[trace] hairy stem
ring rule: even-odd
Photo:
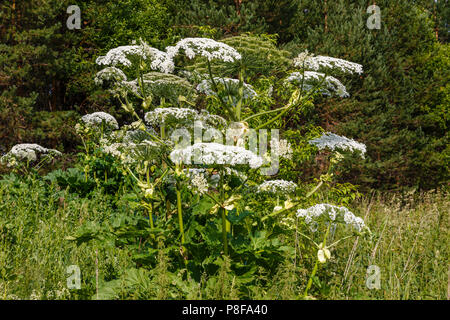
[[[316,259],[315,265],[312,272],[307,284],[307,286],[305,289],[304,293],[304,297],[307,297],[307,294],[312,285],[313,279],[318,269],[319,260],[317,256]],[[326,246],[326,242],[330,229],[331,224],[328,224],[327,230],[325,234],[324,239],[322,243],[322,248],[325,248]]]
[[[226,210],[223,206],[224,204],[224,185],[223,187],[224,181],[224,173],[222,169],[220,172],[220,200],[222,204],[221,208],[218,210],[221,212],[222,222],[222,238],[224,249],[224,253],[227,257],[228,255],[228,246],[227,231]]]
[[[181,237],[181,242],[182,246],[185,242],[185,239],[183,223],[182,208],[181,194],[180,189],[178,183],[177,185],[176,191],[177,199],[177,208],[179,224],[180,231]]]

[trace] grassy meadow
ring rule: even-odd
[[[86,198],[38,181],[27,183],[9,179],[0,181],[0,299],[84,299],[97,298],[97,288],[105,281],[116,277],[134,265],[127,247],[99,248],[93,241],[79,246],[66,239],[87,221],[98,222],[104,220],[116,210],[100,191]],[[357,237],[345,241],[332,254],[332,258],[318,270],[318,274],[322,281],[313,286],[313,297],[320,299],[448,299],[448,228],[450,203],[448,193],[441,191],[425,193],[413,193],[404,195],[372,193],[354,202],[351,207],[364,218],[373,235],[368,238]],[[241,294],[227,275],[226,265],[219,271],[216,286],[209,286],[206,280],[181,288],[170,278],[168,260],[160,253],[155,271],[157,276],[149,277],[149,281],[137,281],[133,293],[122,297],[129,299],[238,299]],[[297,299],[304,289],[308,278],[307,266],[309,261],[302,262],[302,250],[299,249],[297,260],[279,268],[276,277],[260,286],[253,293],[253,299]],[[81,289],[67,290],[67,267],[71,265],[78,265],[81,272]],[[380,268],[380,288],[367,289],[367,267],[374,264]]]

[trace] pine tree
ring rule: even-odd
[[[174,28],[178,29],[181,36],[201,36],[205,26],[212,28],[216,31],[214,35],[218,38],[231,35],[235,36],[243,32],[251,32],[257,34],[265,33],[278,34],[282,43],[293,39],[293,34],[289,31],[289,27],[294,16],[297,10],[299,1],[289,0],[257,0],[184,0],[178,1],[172,9],[174,19]]]
[[[49,143],[48,137],[61,135],[66,134],[57,128],[64,125],[69,114],[76,116],[71,110],[86,112],[91,108],[97,110],[107,104],[108,100],[103,94],[96,94],[99,88],[94,85],[93,79],[98,70],[94,58],[106,50],[119,45],[126,45],[142,37],[154,46],[165,47],[164,40],[170,37],[170,30],[167,26],[168,14],[165,6],[168,1],[150,0],[122,0],[118,1],[104,0],[96,1],[92,0],[80,2],[82,29],[69,30],[65,24],[69,16],[67,9],[73,2],[66,0],[41,0],[19,1],[14,0],[0,3],[0,92],[0,137],[5,149],[15,143],[30,141]],[[72,138],[61,136],[63,144],[70,144]]]
[[[297,53],[306,49],[317,54],[333,56],[361,63],[364,67],[364,73],[361,78],[348,86],[353,95],[350,99],[340,100],[327,99],[317,106],[323,126],[328,130],[359,139],[368,145],[368,160],[358,167],[347,168],[342,177],[357,183],[374,187],[395,188],[405,185],[416,185],[427,188],[435,186],[445,179],[445,157],[438,156],[444,150],[443,141],[445,135],[442,130],[431,133],[426,131],[424,126],[438,126],[437,117],[429,118],[423,104],[433,105],[423,99],[427,87],[420,73],[423,56],[432,51],[436,43],[432,20],[419,5],[414,6],[408,1],[375,1],[381,9],[382,26],[380,30],[375,29],[371,30],[366,27],[368,1],[339,1],[327,2],[327,27],[325,31],[324,10],[324,1],[318,7],[315,1],[303,1],[299,11],[298,20],[300,32],[297,39],[285,47]],[[434,85],[446,85],[438,71],[428,81]],[[306,28],[301,21],[304,16],[309,24]],[[428,154],[433,161],[428,163],[423,154]],[[441,94],[448,96],[448,89]],[[363,177],[355,180],[356,176]]]

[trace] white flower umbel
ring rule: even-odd
[[[142,93],[142,89],[137,78],[133,80],[129,81],[123,81],[119,83],[122,87],[133,93],[138,96],[141,97]],[[150,80],[146,80],[144,79],[141,84],[143,85],[145,89],[148,89],[161,84],[161,82],[157,82]]]
[[[242,182],[246,181],[248,177],[243,173],[233,168],[225,167],[224,170],[216,171],[214,169],[194,168],[189,168],[183,169],[183,171],[189,179],[193,178],[197,175],[202,175],[204,179],[206,179],[211,187],[216,188],[219,186],[220,178],[221,174],[223,173],[224,178],[229,178],[227,179],[236,178]]]
[[[190,83],[185,79],[181,77],[171,74],[167,74],[159,72],[150,72],[148,73],[147,73],[142,76],[144,80],[145,81],[149,81],[150,84],[161,86],[171,86],[184,88],[186,90],[193,90],[193,89]]]
[[[206,110],[202,110],[198,116],[197,119],[199,121],[207,128],[211,127],[213,128],[224,127],[227,125],[227,121],[222,117],[217,115],[211,114]]]
[[[122,81],[118,83],[120,87],[118,88],[119,90],[112,90],[110,91],[114,94],[115,93],[121,95],[122,93],[125,94],[127,90],[133,93],[138,96],[140,96],[142,92],[137,80],[135,79],[136,80],[126,81]],[[144,81],[144,86],[146,83],[144,79]],[[121,89],[125,89],[125,92],[124,90],[120,90]]]
[[[286,194],[293,193],[297,187],[297,186],[298,185],[293,182],[284,180],[269,180],[271,181],[266,181],[262,183],[262,184],[258,186],[258,192],[265,192],[275,194]]]
[[[184,51],[185,55],[190,59],[192,59],[198,55],[202,56],[208,59],[209,61],[217,59],[226,62],[233,62],[241,59],[241,56],[236,49],[224,43],[216,41],[212,39],[206,38],[186,38],[181,40],[174,46],[170,46],[166,48],[166,53],[167,51],[169,57],[172,59],[180,53],[180,51]]]
[[[121,157],[122,153],[123,144],[121,143],[117,143],[107,144],[105,143],[102,147],[104,153],[109,154],[114,157],[119,158]]]
[[[293,59],[293,63],[295,67],[302,68],[304,67],[305,63],[306,60],[314,56],[313,54],[310,54],[308,50],[304,50],[306,51],[299,53],[297,57]]]
[[[215,77],[214,80],[217,84],[222,84],[226,88],[237,91],[239,88],[240,82],[238,79],[226,78]],[[207,95],[216,95],[216,93],[212,87],[212,83],[210,79],[206,79],[200,82],[197,86],[196,90]],[[257,96],[257,94],[251,85],[243,82],[243,99],[249,99],[253,98]]]
[[[96,63],[99,65],[115,66],[119,64],[129,67],[133,64],[129,59],[129,56],[136,56],[141,58],[146,59],[147,57],[144,52],[143,45],[129,45],[127,46],[120,46],[116,48],[109,50],[105,56],[101,56],[96,59]]]
[[[164,97],[170,101],[174,102],[178,101],[179,96],[190,97],[194,96],[195,90],[187,80],[172,74],[167,74],[153,71],[142,75],[142,79],[135,79],[131,81],[123,81],[117,84],[129,91],[142,98],[144,92],[148,95],[159,97]]]
[[[322,73],[311,71],[304,71],[304,75],[300,72],[292,72],[286,81],[293,82],[299,84],[304,83],[304,89],[308,90],[312,89],[312,83],[318,83],[324,79],[323,86],[326,88],[321,88],[321,92],[326,95],[331,95],[331,91],[335,92],[338,96],[343,97],[348,97],[350,96],[345,87],[339,80],[331,76],[327,76]]]
[[[239,171],[232,168],[227,168],[229,167],[225,168],[224,175],[227,176],[232,176],[236,177],[242,182],[247,180],[249,178],[245,174]]]
[[[149,125],[154,126],[158,126],[165,123],[169,121],[180,121],[187,122],[185,121],[192,122],[196,120],[199,116],[198,112],[192,109],[184,108],[175,108],[172,107],[168,108],[157,108],[154,110],[145,114],[145,120]]]
[[[209,184],[207,180],[204,175],[205,174],[199,173],[193,173],[190,177],[190,184],[188,187],[195,192],[201,194],[208,192],[209,186]]]
[[[328,132],[323,134],[320,138],[313,139],[308,142],[316,146],[321,150],[327,148],[334,150],[338,149],[343,150],[348,150],[352,152],[357,151],[361,152],[363,159],[366,152],[366,145],[358,142],[352,139],[337,135],[330,132]]]
[[[302,68],[309,69],[316,71],[323,69],[338,69],[343,72],[353,74],[353,73],[362,74],[363,72],[363,68],[361,64],[356,63],[348,61],[343,59],[335,58],[327,56],[315,56],[309,55],[307,51],[306,52],[300,53],[297,58],[294,59],[294,66]]]
[[[126,165],[136,164],[140,161],[152,161],[156,158],[159,151],[161,147],[158,143],[148,140],[142,140],[138,142],[132,142],[133,139],[125,136],[122,142],[112,142],[105,139],[100,140],[101,147],[103,152],[112,156],[119,160]]]
[[[155,48],[151,47],[143,41],[140,42],[143,48],[143,51],[146,57],[152,60],[151,64],[150,66],[152,70],[158,70],[163,73],[171,73],[174,71],[175,67],[174,63],[171,57],[165,52],[159,50]]]
[[[174,150],[170,155],[172,162],[190,164],[193,157],[195,164],[210,165],[208,166],[217,165],[228,165],[232,166],[239,165],[249,165],[252,169],[259,168],[263,163],[263,159],[252,152],[241,147],[218,144],[219,143],[198,143],[183,149]]]
[[[277,140],[279,139],[272,139],[271,142],[272,152],[277,156],[281,158],[285,158],[291,160],[292,158],[293,152],[291,144],[285,139]]]
[[[94,81],[97,85],[102,85],[104,81],[112,81],[117,82],[126,81],[127,77],[123,71],[115,67],[106,67],[97,73],[95,78]]]
[[[362,218],[356,216],[345,207],[340,207],[333,205],[324,203],[326,204],[318,204],[307,209],[300,209],[297,211],[297,215],[299,218],[303,218],[306,224],[311,225],[315,224],[321,218],[327,221],[338,223],[342,223],[352,227],[360,232],[366,227],[364,222]]]
[[[145,114],[145,119],[148,124],[152,126],[159,126],[164,125],[170,122],[174,124],[185,125],[194,125],[194,123],[204,129],[225,127],[227,123],[225,119],[217,115],[210,114],[207,110],[202,110],[200,113],[195,110],[187,108],[176,108],[171,107],[167,108],[157,108],[154,110]]]
[[[36,161],[39,155],[48,154],[54,156],[58,156],[62,154],[54,149],[49,149],[41,146],[37,144],[18,144],[13,146],[11,150],[5,155],[0,159],[2,163],[6,163],[7,167],[12,167],[18,164],[18,162],[26,161],[31,162]]]
[[[129,58],[132,56],[146,60],[151,60],[150,68],[154,70],[158,70],[164,73],[171,73],[174,69],[174,63],[167,53],[151,47],[144,42],[142,40],[140,45],[136,45],[120,46],[109,51],[105,56],[101,56],[96,59],[96,64],[102,65],[115,66],[119,64],[129,67],[131,67],[133,63]]]
[[[105,124],[105,128],[103,129],[117,129],[119,128],[117,120],[111,115],[105,112],[95,112],[95,113],[84,115],[81,119],[86,125],[87,126],[91,128],[100,128],[103,123]]]
[[[152,138],[152,136],[157,136],[157,134],[152,127],[145,127],[143,130],[142,128],[136,129],[128,129],[123,137],[123,142],[126,143],[141,143],[148,140]]]
[[[236,106],[240,97],[239,92],[240,81],[238,79],[226,78],[215,77],[214,80],[217,86],[223,86],[227,95],[231,98],[230,103],[231,105]],[[198,92],[208,95],[215,96],[218,94],[213,90],[213,85],[211,79],[204,79],[198,84],[196,88]],[[243,82],[243,89],[242,96],[243,100],[247,100],[252,99],[257,96],[257,94],[251,85]],[[229,98],[225,98],[227,102]]]

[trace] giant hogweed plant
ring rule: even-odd
[[[86,178],[89,174],[89,162],[102,157],[111,157],[126,181],[121,185],[123,193],[118,203],[125,203],[146,214],[130,224],[130,218],[116,220],[109,226],[81,229],[71,238],[79,243],[107,235],[120,245],[134,245],[137,249],[134,259],[141,265],[154,265],[156,252],[162,250],[161,242],[172,259],[176,270],[187,269],[189,276],[199,280],[202,274],[213,275],[225,260],[232,259],[232,269],[241,285],[252,283],[257,268],[264,267],[270,275],[284,261],[291,259],[297,262],[298,237],[304,238],[318,253],[304,293],[306,298],[320,265],[330,259],[332,248],[348,237],[367,230],[363,221],[346,208],[324,203],[305,209],[299,208],[310,202],[316,192],[333,179],[334,170],[348,153],[356,152],[364,156],[366,146],[351,139],[327,133],[309,142],[317,148],[331,150],[328,172],[320,177],[318,184],[307,193],[303,193],[295,182],[278,179],[267,179],[268,165],[272,165],[274,157],[294,160],[291,143],[272,134],[270,139],[271,153],[264,146],[254,147],[258,137],[252,136],[253,129],[271,129],[287,114],[300,112],[303,108],[310,107],[316,94],[346,96],[350,95],[341,81],[328,74],[335,70],[350,73],[362,73],[362,67],[358,64],[335,58],[311,55],[306,52],[292,60],[291,69],[281,82],[282,88],[275,88],[289,97],[282,106],[254,111],[260,101],[268,104],[274,88],[270,84],[269,93],[245,82],[249,59],[243,60],[239,51],[226,43],[204,38],[186,38],[163,51],[152,48],[143,42],[113,49],[97,59],[97,64],[107,66],[96,75],[96,83],[108,88],[134,120],[130,125],[119,126],[113,116],[102,112],[85,115],[76,129],[83,139]],[[329,244],[329,235],[339,224],[349,227],[350,235]],[[270,206],[260,210],[260,198],[271,199]],[[223,73],[227,64],[232,65],[233,73],[227,77]],[[313,229],[317,231],[312,237],[300,228]],[[296,241],[285,237],[293,229]],[[321,224],[327,226],[320,237]],[[194,65],[206,66],[195,71]],[[207,103],[198,103],[207,96]],[[214,74],[214,70],[222,70],[221,74]],[[228,139],[223,145],[223,135]]]

